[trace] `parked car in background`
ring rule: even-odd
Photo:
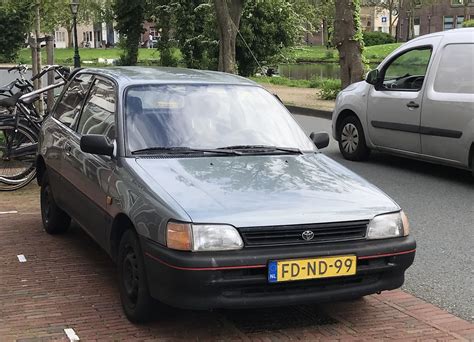
[[[328,133],[317,133],[308,138],[285,108],[275,97],[253,82],[237,76],[217,72],[167,68],[122,68],[84,69],[73,75],[52,113],[44,122],[41,130],[37,166],[38,181],[41,187],[41,211],[45,231],[52,234],[66,232],[72,217],[118,264],[118,284],[125,313],[131,321],[142,321],[150,318],[154,298],[177,307],[197,309],[293,305],[355,298],[381,291],[395,289],[403,284],[405,271],[414,261],[416,242],[409,232],[408,220],[397,204],[377,188],[319,152],[330,143]]]
[[[372,149],[457,167],[474,170],[474,28],[464,28],[426,35],[415,39],[403,45],[387,57],[377,68],[368,73],[366,81],[359,82],[349,86],[338,94],[332,120],[333,136],[339,143],[340,151],[347,160],[365,160]]]

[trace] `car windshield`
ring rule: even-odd
[[[125,100],[125,112],[128,148],[132,153],[145,150],[167,151],[181,148],[196,149],[213,149],[263,147],[292,148],[301,151],[315,151],[314,145],[277,99],[265,90],[255,86],[215,85],[181,85],[146,85],[134,86],[128,89]]]

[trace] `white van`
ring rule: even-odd
[[[352,84],[340,92],[336,100],[336,104],[332,119],[332,132],[344,157],[350,160],[365,160],[372,149],[443,164],[474,170],[474,28],[463,28],[427,35],[411,40],[394,51],[375,69],[368,73],[365,81]]]

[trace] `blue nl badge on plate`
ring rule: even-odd
[[[277,262],[275,261],[270,261],[268,264],[268,280],[270,283],[275,282],[277,282],[277,269],[278,271]]]

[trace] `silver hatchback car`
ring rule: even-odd
[[[154,299],[179,307],[199,309],[273,306],[348,299],[397,288],[403,284],[405,271],[414,261],[416,244],[409,232],[408,220],[398,205],[380,190],[319,152],[329,143],[328,133],[313,134],[309,139],[285,108],[275,97],[253,82],[233,75],[184,69],[150,68],[112,68],[108,69],[85,69],[73,74],[52,112],[42,126],[37,160],[38,180],[41,187],[41,211],[45,230],[52,234],[65,232],[73,218],[118,264],[118,284],[125,313],[131,321],[148,320]]]
[[[365,160],[372,149],[466,169],[474,170],[474,28],[464,28],[422,36],[403,45],[391,54],[374,70],[369,73],[366,80],[350,85],[338,95],[333,116],[333,136],[339,143],[340,151],[347,160]]]

